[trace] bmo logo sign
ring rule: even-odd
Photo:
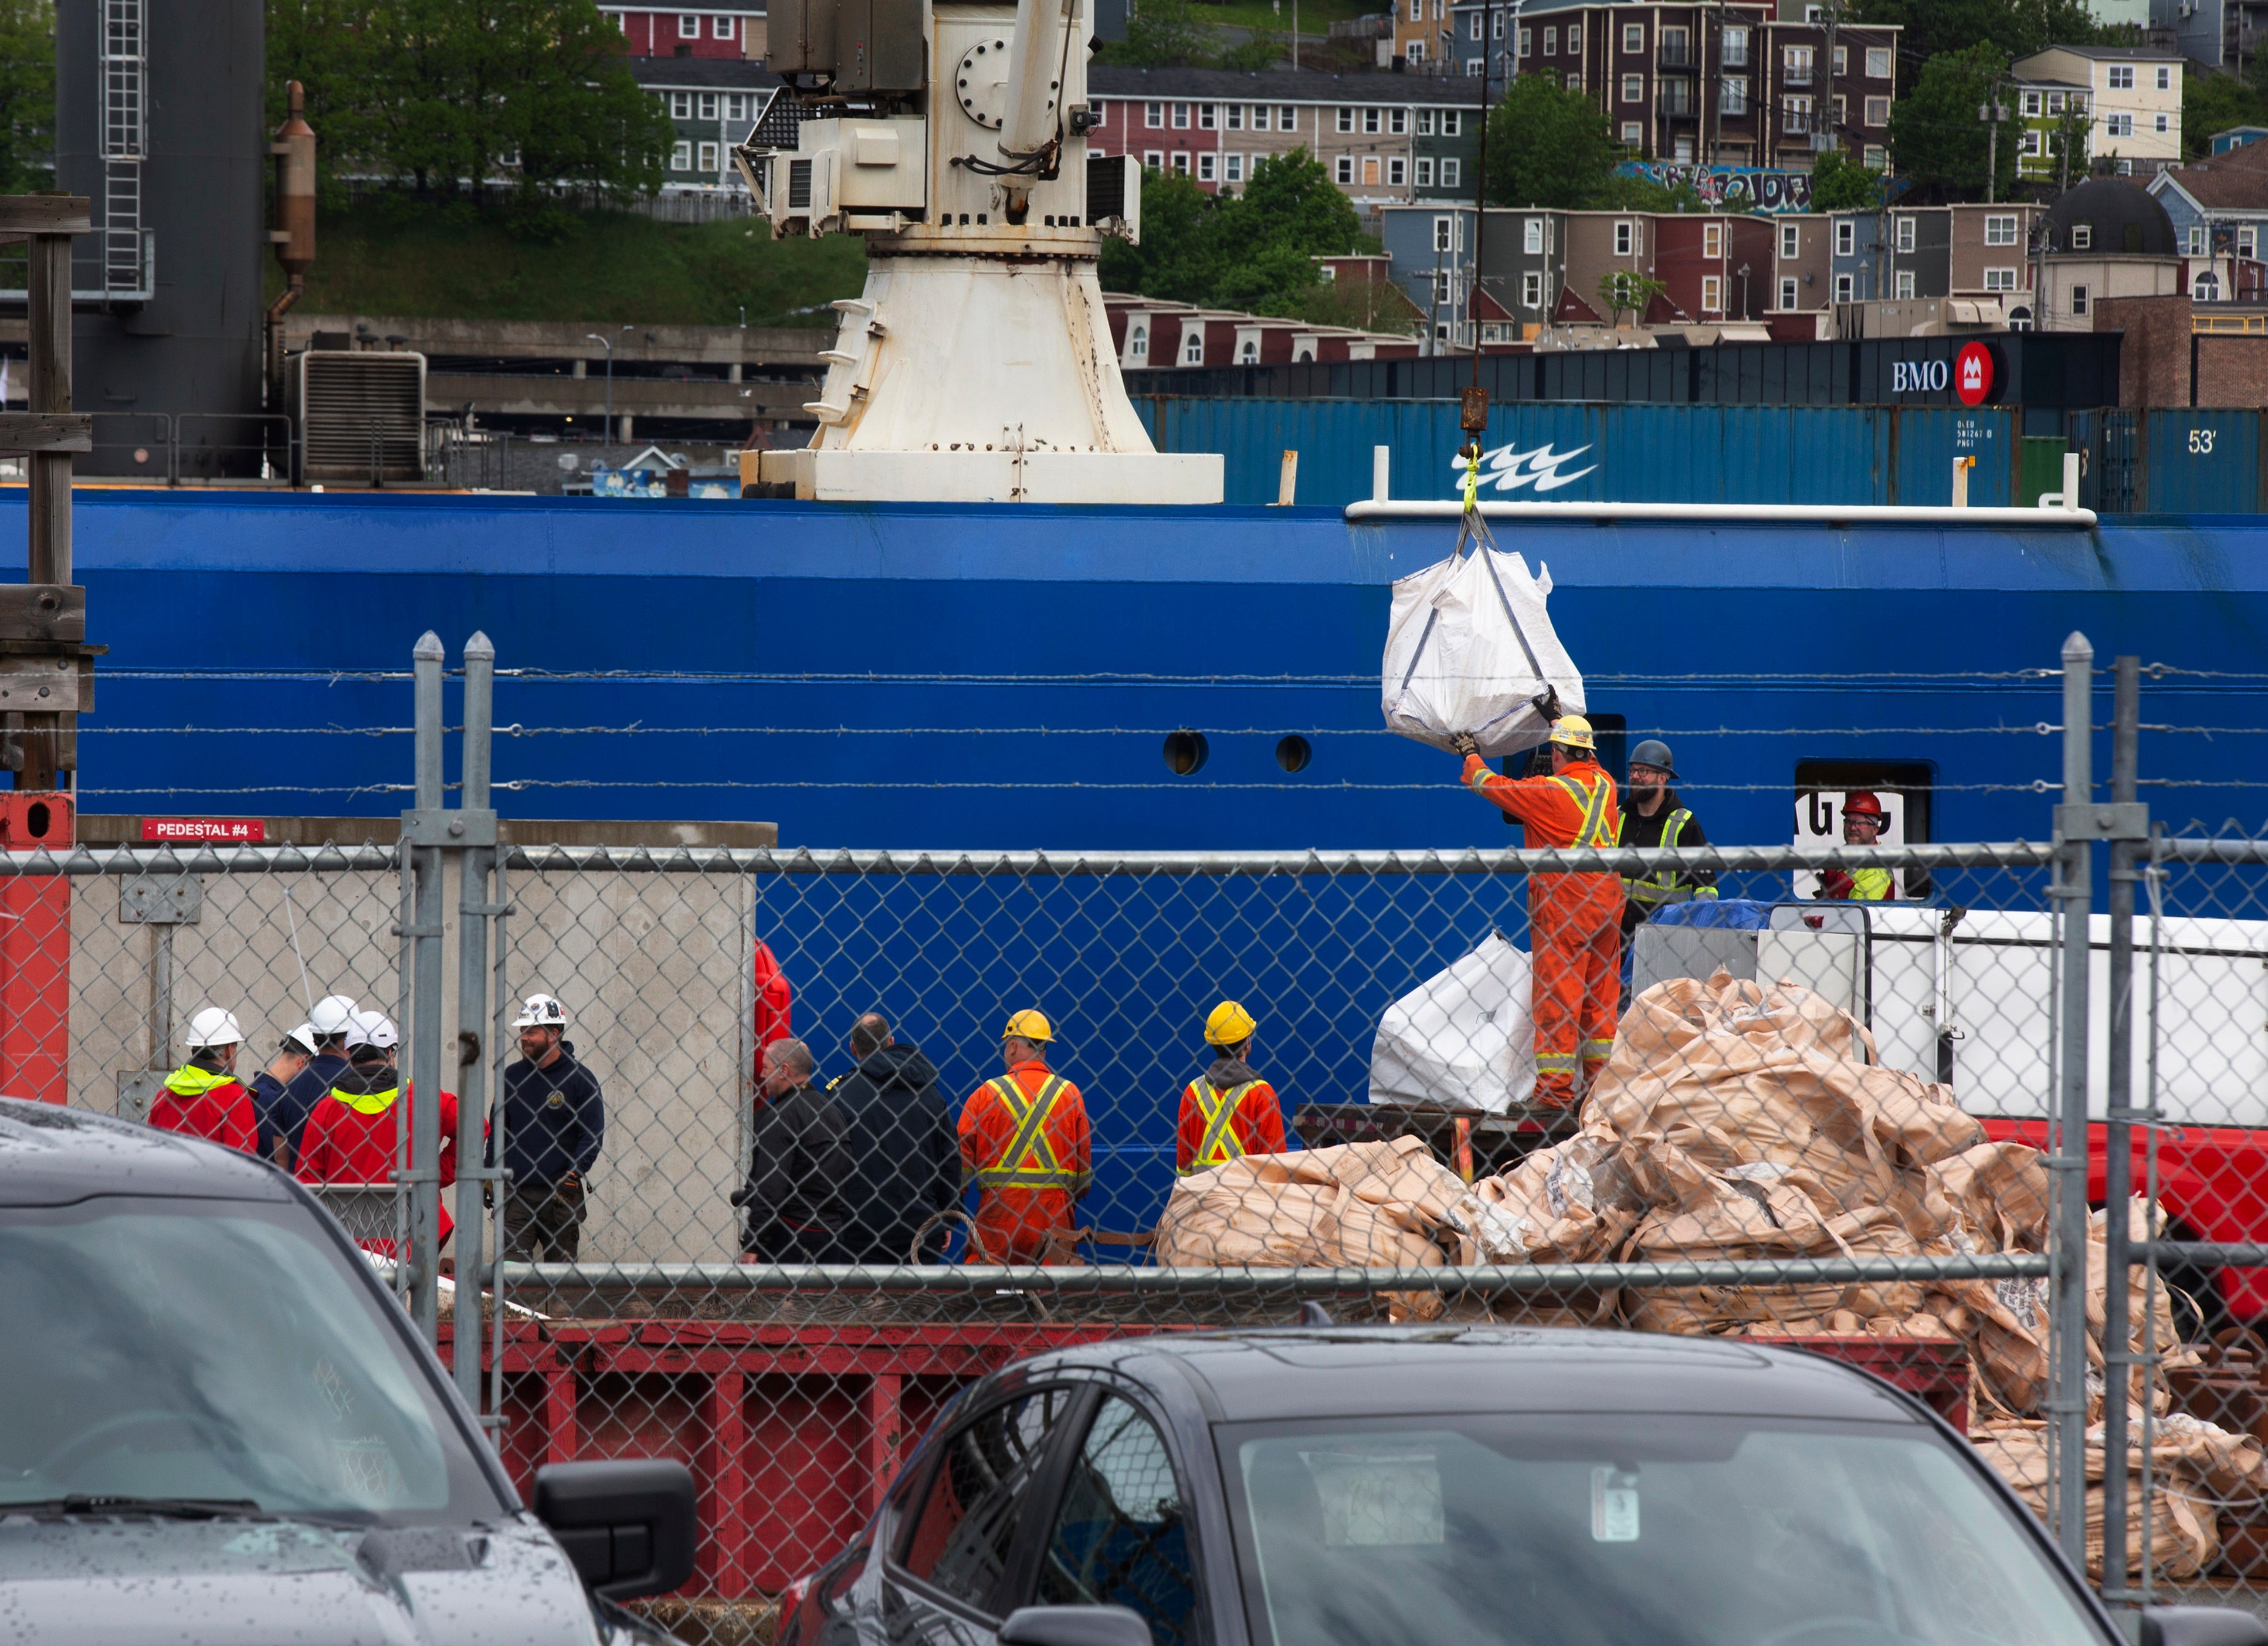
[[[1994,362],[1990,350],[1979,341],[1967,343],[1952,360],[1893,361],[1891,391],[1895,395],[1942,394],[1950,389],[1962,405],[1971,407],[1980,406],[1990,395],[1995,382]]]
[[[1892,393],[1900,394],[1944,391],[1951,381],[1949,364],[1943,360],[1929,361],[1894,361]]]

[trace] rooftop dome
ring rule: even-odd
[[[2047,218],[2052,231],[2052,247],[2062,254],[2142,255],[2172,257],[2178,255],[2174,228],[2163,206],[2143,188],[2125,179],[2113,176],[2094,178],[2066,192],[2050,208]]]

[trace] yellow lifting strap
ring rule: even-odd
[[[1056,1099],[1070,1084],[1061,1077],[1050,1074],[1038,1092],[1027,1098],[1013,1075],[1004,1075],[988,1082],[988,1089],[998,1098],[1016,1126],[1011,1142],[994,1166],[980,1170],[975,1176],[981,1187],[1076,1190],[1078,1175],[1064,1170],[1056,1157],[1045,1128]]]

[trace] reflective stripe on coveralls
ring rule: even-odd
[[[1038,1092],[1027,1100],[1012,1074],[989,1081],[986,1087],[998,1097],[1017,1127],[1011,1141],[993,1166],[978,1170],[975,1179],[982,1188],[1057,1189],[1075,1193],[1080,1175],[1063,1169],[1047,1136],[1046,1127],[1055,1099],[1070,1083],[1051,1073]]]
[[[1206,1122],[1202,1140],[1191,1165],[1177,1170],[1182,1175],[1223,1164],[1241,1156],[1245,1151],[1233,1127],[1234,1119],[1245,1096],[1265,1082],[1256,1080],[1223,1090],[1201,1075],[1187,1088]]]

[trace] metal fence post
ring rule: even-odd
[[[2132,1264],[2127,1210],[2132,1192],[2132,958],[2138,845],[2121,829],[2111,838],[2109,878],[2109,1002],[2106,1134],[2105,1457],[2105,1548],[2102,1594],[2107,1604],[2138,1604],[2128,1584],[2131,1558],[2127,1546],[2126,1391],[2133,1365],[2155,1359],[2154,1339],[2140,1356],[2132,1352],[2128,1284]],[[2111,795],[2113,807],[2134,806],[2138,791],[2139,658],[2124,655],[2115,660]]]
[[[441,850],[426,841],[433,833],[427,821],[438,816],[443,801],[443,646],[430,630],[415,646],[415,811],[404,815],[403,845],[409,849],[414,882],[410,1039],[412,1160],[410,1207],[410,1313],[429,1344],[438,1344],[438,1174],[442,1017],[444,897]]]
[[[2091,746],[2092,646],[2075,631],[2062,647],[2064,782],[2055,829],[2059,860],[2053,893],[2060,912],[2058,1144],[2051,1156],[2056,1182],[2051,1317],[2052,1333],[2051,1428],[2054,1474],[2054,1529],[2059,1544],[2078,1570],[2086,1566],[2086,1295],[2089,965],[2092,838],[2077,830],[2092,807]]]
[[[474,1412],[481,1410],[481,1346],[482,1194],[493,1180],[481,1163],[483,1118],[490,1106],[488,1065],[481,1029],[488,1016],[488,919],[495,912],[488,895],[494,851],[482,844],[468,844],[461,850],[459,957],[460,1102],[457,1140],[456,1288],[452,1365],[458,1389]],[[494,645],[477,631],[464,645],[463,734],[458,838],[475,842],[493,831],[490,808]],[[482,814],[490,814],[490,830],[476,827]]]

